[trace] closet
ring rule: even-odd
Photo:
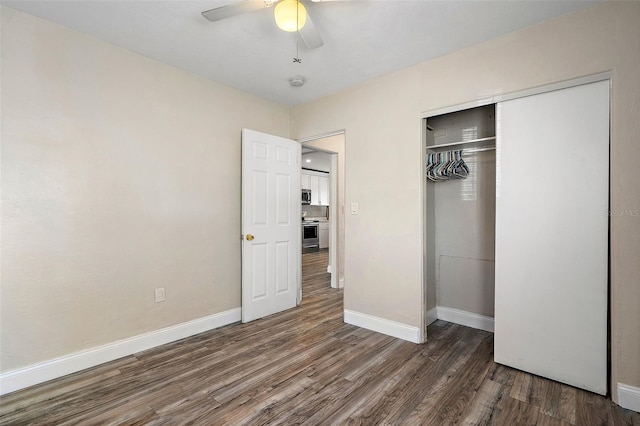
[[[494,358],[496,362],[601,394],[607,391],[608,196],[609,192],[609,79],[502,99],[494,104],[426,116],[424,122],[427,155],[426,216],[426,291],[429,316],[495,332]],[[459,150],[458,154],[441,154]],[[466,178],[462,161],[468,170]]]
[[[427,155],[445,157],[450,153],[462,153],[462,159],[470,171],[465,179],[427,180],[427,237],[428,245],[427,284],[429,308],[437,306],[439,318],[493,331],[491,320],[494,316],[494,247],[495,225],[495,104],[431,117],[425,119]],[[478,320],[479,325],[469,322]]]

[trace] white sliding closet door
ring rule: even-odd
[[[609,80],[507,101],[500,103],[497,110],[496,217],[495,361],[519,369],[601,394],[606,394],[607,348],[608,222],[609,155]]]

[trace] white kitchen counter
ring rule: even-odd
[[[323,222],[327,222],[330,220],[325,217],[305,217],[304,220],[307,221],[314,221]]]

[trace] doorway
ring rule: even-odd
[[[302,282],[305,282],[305,274],[330,273],[330,287],[338,289],[345,286],[344,271],[344,228],[345,219],[344,215],[345,173],[345,135],[343,131],[331,135],[313,138],[302,141],[302,153],[301,174],[304,188],[306,175],[319,175],[320,184],[314,184],[314,180],[310,181],[312,202],[308,206],[302,205],[302,213],[307,215],[304,219],[316,219],[324,217],[327,219],[319,223],[319,239],[318,250],[319,254],[313,262],[313,272],[303,266],[315,255],[309,252],[302,255],[308,257],[303,260]],[[322,187],[323,175],[328,183],[328,205],[324,204],[325,193]],[[319,191],[320,195],[314,195],[314,190]],[[320,267],[318,262],[323,263]]]

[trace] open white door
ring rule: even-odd
[[[604,395],[607,389],[608,192],[609,184],[609,80],[499,103],[497,113],[497,145],[495,313],[495,361],[507,365]]]
[[[247,322],[288,309],[295,307],[298,289],[300,265],[300,144],[292,140],[243,129],[242,136],[242,322]]]

